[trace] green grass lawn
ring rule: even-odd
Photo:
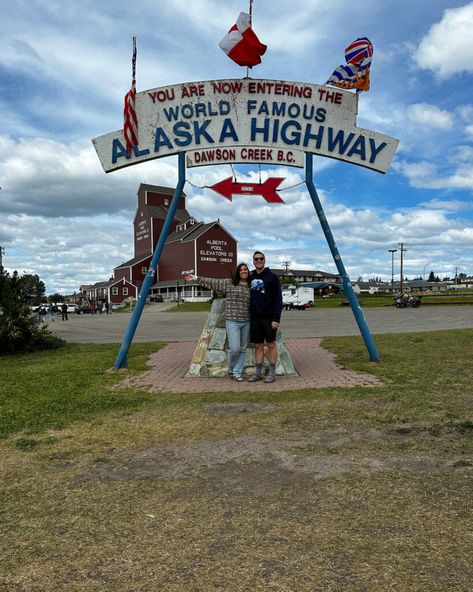
[[[153,393],[125,386],[126,377],[145,370],[147,356],[163,344],[134,344],[129,353],[129,369],[110,373],[117,351],[117,345],[72,345],[45,353],[0,358],[1,471],[0,510],[0,590],[63,592],[247,591],[440,592],[470,592],[472,583],[473,391],[472,329],[375,336],[382,363],[368,363],[361,337],[326,338],[323,342],[344,368],[376,374],[384,384],[376,387],[330,388],[277,392],[261,388],[242,393],[227,393],[222,380],[222,393],[175,394]]]
[[[211,301],[205,302],[187,302],[181,303],[178,307],[177,304],[169,309],[165,312],[209,312],[211,308]]]
[[[441,304],[445,305],[454,304],[473,304],[473,293],[460,294],[456,293],[449,293],[445,294],[435,294],[422,295],[422,304],[426,305]],[[394,299],[393,295],[363,294],[357,297],[358,301],[362,307],[367,308],[375,307],[394,306]],[[348,301],[345,295],[339,294],[340,295],[324,298],[316,297],[315,304],[315,308],[336,308],[348,305]],[[200,302],[196,303],[190,302],[183,302],[178,308],[177,304],[166,312],[209,312],[211,307],[211,302]]]
[[[14,432],[22,432],[27,434],[38,433],[51,428],[61,428],[74,421],[89,419],[105,413],[135,409],[149,398],[143,393],[137,392],[132,395],[109,388],[120,379],[117,373],[107,373],[107,370],[113,367],[117,352],[117,345],[68,344],[63,348],[40,353],[0,357],[0,438]],[[133,366],[136,371],[146,369],[145,362],[150,353],[157,350],[162,344],[133,344]]]

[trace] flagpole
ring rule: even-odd
[[[133,36],[132,41],[132,79],[135,80],[136,76],[136,52],[137,54],[136,45],[136,36]]]
[[[249,8],[250,24],[251,29],[252,27],[252,10],[253,0],[250,0],[249,3]],[[246,70],[246,78],[249,78],[249,67],[247,67]]]

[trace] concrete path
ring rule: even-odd
[[[459,328],[473,328],[473,305],[458,306],[427,306],[416,309],[398,309],[391,307],[364,309],[364,314],[372,334],[429,331]],[[359,335],[360,333],[350,307],[331,309],[312,309],[304,311],[283,311],[281,327],[284,338],[313,338],[328,336]],[[144,342],[160,340],[168,342],[197,341],[207,318],[208,313],[165,312],[159,304],[145,308],[135,335],[134,340]],[[110,315],[81,315],[71,314],[68,321],[47,321],[51,329],[60,337],[72,342],[93,343],[121,343],[131,317],[130,313],[114,313]]]

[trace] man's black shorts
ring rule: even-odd
[[[266,341],[267,343],[274,342],[276,338],[277,329],[272,329],[272,319],[264,318],[258,318],[254,319],[251,319],[250,326],[250,341],[253,343],[263,343]]]

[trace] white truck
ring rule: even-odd
[[[314,292],[313,288],[303,286],[299,287],[290,286],[282,291],[283,307],[286,310],[304,310],[313,306],[314,304]]]

